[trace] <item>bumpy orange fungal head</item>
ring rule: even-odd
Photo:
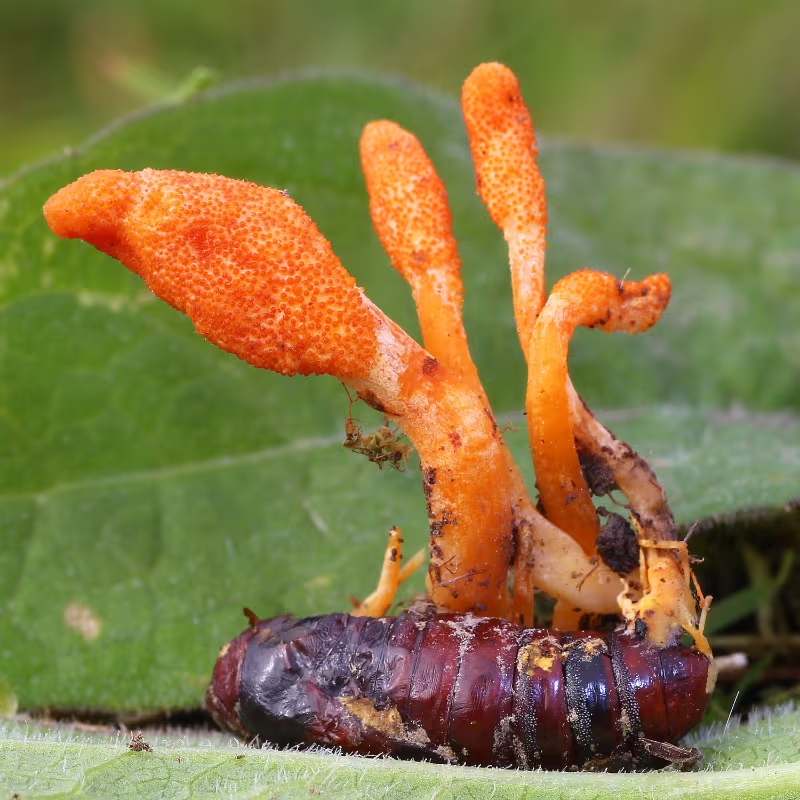
[[[395,123],[388,121],[375,121],[366,126],[361,139],[361,158],[370,198],[370,209],[374,226],[395,268],[412,284],[443,271],[460,275],[461,264],[452,230],[452,217],[445,186],[417,138]],[[456,299],[460,308],[461,291]]]
[[[139,180],[138,175],[118,170],[99,170],[81,178],[53,195],[44,206],[44,213],[50,227],[62,238],[80,238],[105,252],[115,257],[122,251],[128,258],[133,258],[119,234],[120,221],[124,219],[135,201],[134,186]]]
[[[513,227],[546,226],[545,185],[537,165],[538,148],[533,122],[516,76],[506,67],[497,63],[487,63],[476,67],[464,83],[462,94],[462,104],[478,181],[478,190],[494,222],[503,230]]]
[[[377,337],[385,318],[368,301],[333,252],[331,246],[302,208],[281,191],[219,176],[171,171],[146,170],[136,173],[101,171],[86,175],[53,196],[45,206],[45,216],[52,229],[60,236],[83,239],[119,260],[142,277],[156,294],[191,317],[200,334],[252,364],[285,374],[329,373],[345,380],[365,376],[376,359]]]

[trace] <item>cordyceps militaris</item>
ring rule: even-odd
[[[421,561],[402,565],[402,534],[394,527],[376,591],[349,614],[261,619],[250,611],[247,631],[223,648],[206,701],[217,721],[248,740],[336,745],[347,751],[521,768],[628,768],[659,762],[691,763],[697,753],[673,744],[700,720],[714,685],[715,668],[703,628],[708,605],[697,585],[662,487],[646,462],[598,421],[573,388],[566,365],[570,341],[577,326],[640,334],[658,322],[670,299],[670,280],[661,273],[637,282],[586,269],[567,276],[545,294],[546,201],[533,123],[514,74],[498,63],[477,66],[464,84],[462,103],[481,197],[508,244],[517,331],[528,367],[526,411],[539,497],[534,503],[500,430],[471,357],[462,317],[461,266],[445,186],[415,135],[386,120],[367,124],[360,144],[374,227],[393,264],[411,286],[425,345],[421,346],[367,298],[309,216],[283,191],[214,175],[152,170],[92,172],[58,192],[45,205],[46,220],[59,236],[84,239],[143,277],[154,293],[190,317],[203,337],[255,366],[290,375],[330,374],[388,419],[387,435],[366,440],[355,427],[347,436],[378,463],[406,458],[407,446],[397,444],[396,428],[407,435],[419,455],[430,524],[427,601],[396,617],[386,617],[398,587]],[[533,628],[536,590],[556,599],[551,628]],[[627,517],[596,508],[592,497],[613,491],[626,497]],[[576,627],[611,614],[619,620],[613,632]]]

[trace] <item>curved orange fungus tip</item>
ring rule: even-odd
[[[644,460],[601,425],[573,389],[566,366],[570,340],[577,325],[631,333],[644,332],[660,318],[670,300],[670,281],[664,274],[633,283],[587,269],[560,280],[545,304],[544,280],[547,210],[534,127],[515,75],[500,63],[475,68],[463,87],[463,106],[480,195],[508,243],[516,322],[529,370],[526,406],[541,509],[537,507],[503,438],[471,358],[461,315],[463,283],[446,188],[417,138],[391,121],[369,123],[360,144],[374,227],[391,260],[412,287],[427,351],[369,301],[305,211],[282,191],[222,177],[169,171],[98,171],[59,191],[45,206],[47,221],[59,236],[85,239],[138,273],[156,294],[191,317],[198,331],[219,346],[256,365],[285,374],[327,373],[340,379],[402,428],[419,452],[430,523],[429,595],[437,611],[470,611],[533,624],[535,590],[542,589],[557,599],[555,624],[566,624],[588,614],[616,612],[639,633],[644,622],[651,642],[661,647],[688,630],[703,653],[711,654],[702,632],[685,543],[675,541],[675,525],[661,486]],[[359,613],[383,614],[408,572],[399,567],[399,531],[393,532],[377,591],[359,607]],[[612,488],[629,498],[631,520],[615,531],[625,542],[610,545],[592,498]],[[638,564],[614,550],[638,545]],[[608,475],[600,483],[584,469]]]
[[[654,275],[640,282],[621,281],[608,274],[584,270],[567,276],[557,283],[535,325],[530,341],[528,359],[530,366],[526,404],[531,445],[541,499],[549,519],[572,535],[588,553],[593,553],[600,526],[587,481],[584,476],[577,452],[571,414],[567,360],[569,342],[577,326],[598,327],[607,331],[643,332],[654,324],[666,308],[670,295],[670,281],[667,275]]]
[[[579,325],[591,328],[599,328],[608,332],[621,331],[633,334],[646,332],[658,321],[666,310],[671,296],[671,282],[667,274],[656,274],[639,281],[625,281],[608,274],[590,270],[581,270],[562,278],[553,289],[537,325],[544,325],[543,318],[558,325],[570,333]]]

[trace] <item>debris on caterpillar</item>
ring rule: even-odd
[[[671,286],[666,274],[631,282],[586,269],[564,277],[546,298],[544,272],[547,208],[533,124],[514,74],[498,63],[477,66],[465,83],[462,102],[481,197],[508,243],[515,318],[529,373],[525,405],[540,502],[534,504],[498,425],[470,354],[461,314],[463,286],[446,189],[416,137],[389,121],[370,122],[361,139],[361,154],[374,226],[394,266],[408,280],[417,306],[424,348],[368,300],[311,219],[285,192],[219,176],[148,169],[134,174],[109,169],[89,174],[55,194],[45,206],[46,221],[62,237],[84,239],[138,273],[156,294],[190,317],[202,336],[254,365],[288,375],[331,374],[387,418],[387,428],[367,438],[351,416],[345,444],[378,463],[403,464],[408,453],[391,426],[406,434],[419,455],[430,522],[429,600],[436,617],[426,621],[406,615],[383,619],[409,569],[400,565],[401,534],[394,529],[378,587],[350,616],[258,621],[222,651],[208,701],[219,721],[242,734],[280,741],[333,743],[358,752],[432,757],[429,742],[445,760],[508,766],[612,766],[608,758],[632,767],[644,763],[646,754],[673,753],[675,763],[692,757],[668,746],[698,720],[714,684],[715,667],[703,627],[710,600],[702,597],[662,487],[645,461],[599,422],[573,388],[567,369],[568,345],[577,326],[640,334],[656,323],[668,305]],[[312,647],[332,625],[341,627],[342,658],[389,658],[368,636],[405,629],[411,621],[438,642],[453,627],[483,631],[479,640],[508,649],[516,678],[498,677],[498,665],[469,660],[469,647],[453,656],[427,638],[398,646],[407,659],[430,660],[452,675],[423,693],[430,708],[411,714],[417,695],[376,695],[373,686],[393,680],[388,664],[365,685],[356,672],[323,673]],[[246,680],[251,660],[283,662],[286,684],[303,677],[302,702],[270,695],[271,711],[258,705],[258,689]],[[559,646],[544,660],[567,671],[538,681],[535,697],[527,698],[523,641],[555,640]],[[637,689],[625,658],[635,650],[650,665],[641,679],[654,696],[689,695],[679,722]],[[541,590],[557,600],[551,632],[534,628],[534,590]],[[573,630],[584,617],[617,614],[623,627],[615,634]],[[630,519],[596,510],[592,497],[612,492],[625,496]],[[472,728],[489,740],[514,742],[487,755],[485,742],[462,744]],[[563,716],[536,705],[564,688]],[[541,741],[548,736],[561,744],[558,756],[544,757]],[[492,706],[501,684],[506,712]],[[691,650],[677,643],[685,633],[694,640]],[[510,722],[508,703],[523,703]],[[489,631],[506,631],[506,639],[495,641]],[[291,662],[300,647],[307,661]],[[325,706],[308,711],[313,697]],[[461,691],[471,698],[462,709]]]

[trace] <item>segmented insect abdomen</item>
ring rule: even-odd
[[[709,697],[710,660],[695,650],[677,645],[658,650],[626,633],[559,632],[541,629],[524,629],[503,620],[451,614],[427,619],[413,614],[379,619],[332,614],[297,620],[286,616],[256,623],[222,651],[208,695],[208,706],[221,724],[246,737],[283,744],[320,743],[367,755],[381,753],[475,765],[556,769],[602,761],[608,757],[641,755],[640,737],[672,743],[698,724]]]

